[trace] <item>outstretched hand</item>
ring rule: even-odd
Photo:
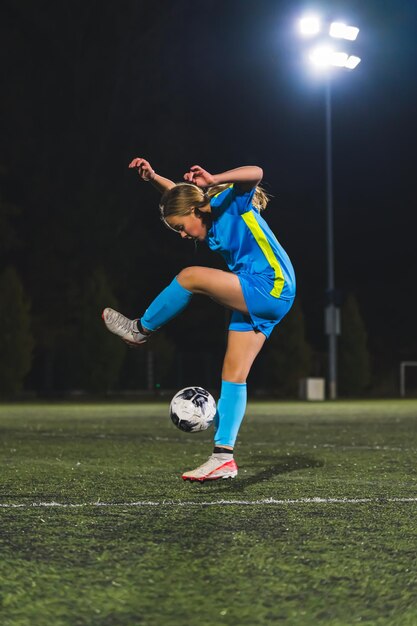
[[[199,166],[195,165],[190,168],[189,172],[185,173],[184,178],[187,182],[192,183],[199,187],[203,188],[215,184],[214,176]]]
[[[152,181],[155,177],[155,172],[152,167],[148,161],[142,158],[134,158],[129,165],[129,168],[133,169],[137,169],[139,176],[145,181]]]

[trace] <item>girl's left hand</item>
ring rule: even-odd
[[[199,166],[195,165],[190,168],[190,171],[185,174],[184,178],[187,182],[192,183],[199,187],[203,188],[215,184],[214,176]]]

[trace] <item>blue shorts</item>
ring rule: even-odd
[[[268,338],[276,325],[281,321],[291,308],[294,301],[295,295],[285,298],[277,298],[270,295],[274,283],[268,278],[259,275],[245,274],[239,274],[238,276],[249,313],[249,315],[237,311],[233,311],[229,326],[229,330],[244,332],[255,330],[262,333]]]

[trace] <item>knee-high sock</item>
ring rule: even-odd
[[[193,295],[192,293],[180,285],[176,277],[172,282],[156,297],[147,309],[140,321],[141,325],[147,330],[154,331],[161,327],[180,313],[187,307]]]
[[[216,430],[214,440],[216,446],[234,446],[241,423],[245,414],[247,399],[247,390],[246,383],[235,383],[226,381],[222,381],[221,393],[217,408],[217,412],[215,420],[215,428]]]

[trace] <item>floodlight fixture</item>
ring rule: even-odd
[[[346,62],[345,67],[348,69],[355,69],[357,66],[361,61],[361,60],[358,56],[352,55],[350,55]]]
[[[349,56],[346,52],[336,51],[329,46],[322,45],[313,49],[309,56],[310,60],[315,67],[322,68],[337,67],[350,69],[354,69],[359,64],[361,60],[359,57],[352,55]]]
[[[333,56],[334,52],[332,48],[328,46],[322,45],[317,47],[313,49],[309,56],[310,60],[316,67],[320,67],[322,68],[327,67],[331,64],[331,60]]]
[[[331,57],[330,61],[332,66],[339,67],[346,67],[346,64],[348,60],[348,54],[344,52],[334,52]]]
[[[356,40],[359,32],[359,28],[352,26],[347,25],[341,22],[331,22],[329,30],[329,35],[334,38],[340,38],[352,41]]]
[[[312,15],[308,15],[299,20],[299,25],[300,31],[303,36],[312,36],[317,35],[320,31],[321,26],[320,23],[320,19],[316,16]]]

